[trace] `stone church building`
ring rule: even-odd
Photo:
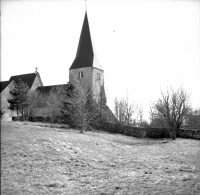
[[[89,87],[92,89],[93,95],[96,100],[99,96],[102,90],[105,96],[104,83],[104,71],[98,60],[91,37],[87,13],[86,10],[79,41],[77,52],[75,58],[69,70],[69,82],[74,78],[79,80],[82,87],[86,89]],[[53,87],[58,86],[65,86],[68,84],[48,86],[43,86],[42,79],[41,81],[40,75],[36,67],[36,71],[33,73],[15,76],[11,76],[9,81],[5,81],[1,82],[1,110],[6,112],[3,116],[2,120],[12,120],[12,116],[16,116],[16,113],[12,112],[8,109],[9,107],[7,100],[11,98],[9,91],[13,89],[18,81],[20,79],[29,86],[30,90],[36,90],[43,93],[48,93]],[[108,106],[107,110],[113,118],[114,116]]]
[[[9,81],[4,81],[0,82],[1,102],[1,111],[5,112],[4,113],[2,120],[11,121],[13,116],[15,116],[18,114],[14,111],[11,111],[9,108],[9,104],[7,100],[11,99],[11,96],[10,91],[12,91],[15,87],[16,85],[19,81],[20,80],[28,85],[29,89],[33,91],[33,90],[37,90],[38,87],[43,86],[42,79],[41,81],[40,75],[36,70],[35,73],[26,74],[13,76],[10,77]]]

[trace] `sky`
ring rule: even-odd
[[[64,84],[69,81],[69,69],[75,57],[85,13],[85,9],[87,9],[90,30],[92,38],[98,58],[104,70],[105,87],[110,108],[114,111],[114,98],[126,98],[128,93],[129,102],[141,105],[144,110],[144,118],[148,119],[148,113],[151,103],[157,100],[161,95],[161,91],[166,91],[167,87],[177,88],[181,85],[190,95],[191,104],[195,108],[200,106],[200,1],[196,0],[105,0],[87,0],[86,5],[84,0],[1,0],[1,81],[9,80],[10,76],[30,73],[34,73],[36,66],[45,86],[49,85]]]

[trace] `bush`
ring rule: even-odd
[[[106,122],[105,122],[103,126],[103,130],[111,133],[119,133],[119,127],[116,123]]]
[[[121,126],[121,130],[122,134],[135,137],[142,137],[142,138],[146,136],[146,132],[145,128],[134,127],[126,125],[122,125],[124,126]]]
[[[105,124],[104,122],[104,125],[103,130],[104,130],[111,133],[116,133],[123,134],[128,136],[139,137],[145,137],[146,135],[145,128],[134,127],[132,126],[126,125],[122,125],[115,123],[106,122]]]
[[[35,116],[33,117],[29,117],[29,121],[36,122],[49,122],[50,121],[50,117],[39,116]]]
[[[12,121],[22,121],[22,117],[20,116],[14,116],[16,117],[12,117]]]
[[[200,140],[200,130],[194,130],[196,129],[193,130],[179,129],[180,137],[183,138],[187,138]]]
[[[116,123],[106,122],[105,124],[104,122],[103,130],[112,133],[117,133],[129,136],[144,138],[144,137],[149,138],[153,138],[157,139],[162,138],[171,138],[171,130],[168,128],[144,128],[136,127],[125,125],[120,125]],[[180,135],[179,137],[183,138],[187,138],[196,139],[200,140],[200,130],[186,130],[180,129],[179,131]]]
[[[145,128],[146,130],[146,137],[151,138],[169,138],[171,137],[171,133],[170,129],[166,128]]]

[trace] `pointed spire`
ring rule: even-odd
[[[85,10],[85,15],[82,28],[80,37],[77,51],[75,59],[70,68],[71,69],[76,69],[86,67],[94,67],[98,66],[99,67],[96,67],[101,69],[101,67],[99,63],[96,63],[97,61],[92,42],[89,25],[87,13],[87,10]],[[86,0],[85,2],[85,7],[86,5]]]

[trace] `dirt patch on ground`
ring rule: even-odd
[[[22,194],[89,194],[114,195],[141,194],[172,194],[189,195],[200,194],[200,141],[187,139],[177,139],[176,141],[164,140],[140,139],[121,135],[98,132],[88,132],[81,134],[77,131],[68,129],[52,128],[32,123],[8,122],[3,122],[1,126],[1,194],[13,195]]]

